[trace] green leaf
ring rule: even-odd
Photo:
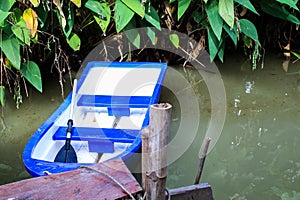
[[[75,51],[79,50],[81,45],[81,41],[77,34],[73,33],[72,33],[68,39],[67,37],[67,42],[71,48]]]
[[[104,33],[105,33],[110,22],[111,16],[111,11],[108,5],[106,4],[108,3],[101,3],[101,7],[102,6],[104,10],[103,15],[104,13],[104,17],[99,17],[95,15],[94,16],[95,21],[97,22],[103,32]]]
[[[177,0],[169,0],[169,3],[172,3],[176,1]]]
[[[115,14],[114,18],[115,18],[116,29],[118,33],[128,24],[133,17],[134,16],[134,12],[129,8],[120,0],[116,0],[115,7]]]
[[[145,19],[155,27],[159,30],[161,30],[160,21],[159,15],[158,14],[153,6],[149,6],[151,7],[146,7],[147,11],[151,11],[150,12],[146,12],[145,15]]]
[[[12,14],[13,18],[13,21],[16,23],[22,20],[23,16],[21,15],[23,15],[23,11],[18,8],[14,8],[13,11],[13,16]]]
[[[133,19],[128,23],[124,29],[125,30],[125,34],[129,40],[133,45],[139,49],[140,47],[140,35],[136,28],[136,23],[135,18],[131,18]]]
[[[6,23],[5,26],[1,27],[2,31],[3,29],[3,33],[4,33],[8,36],[14,35],[13,34],[13,33],[11,29],[11,24]],[[1,37],[1,32],[0,35]],[[1,39],[0,41],[1,42]],[[1,43],[0,44],[1,46]]]
[[[24,20],[20,20],[18,23],[12,26],[12,30],[16,37],[22,41],[24,43],[29,46],[30,45],[30,41],[31,37],[29,29],[28,30],[27,25],[25,21]]]
[[[36,89],[42,93],[42,82],[41,77],[40,70],[38,66],[35,62],[31,61],[29,61],[27,62],[22,64],[21,71],[23,75]]]
[[[72,9],[70,9],[67,16],[66,17],[67,20],[65,21],[67,22],[66,26],[63,27],[62,25],[62,28],[64,33],[67,38],[69,37],[72,32],[74,23],[74,13]],[[58,16],[62,17],[61,15]]]
[[[205,3],[209,2],[207,1],[209,0],[204,0]]]
[[[48,16],[50,8],[51,7],[45,6],[40,6],[34,10],[36,11],[36,12],[38,16],[39,26],[41,28],[47,28],[47,26],[46,27],[44,26],[48,24],[47,23]]]
[[[207,28],[208,32],[208,40],[209,52],[211,61],[213,61],[218,52],[218,48],[220,43],[216,37],[211,27],[209,27]]]
[[[253,40],[249,37],[247,35],[243,35],[242,39],[244,44],[247,48],[249,48],[253,47]]]
[[[38,33],[37,33],[34,38],[31,38],[31,43],[32,41],[35,45],[38,41]]]
[[[5,12],[1,10],[0,11],[0,24],[3,24],[4,23],[6,19],[9,15],[11,12]]]
[[[89,0],[85,3],[85,7],[89,9],[95,13],[99,16],[100,16],[104,17],[105,15],[105,11],[100,2],[95,0]]]
[[[296,0],[296,2],[293,0],[276,0],[277,2],[288,5],[289,6],[292,8],[296,9],[294,10],[299,10],[296,4],[297,2]]]
[[[236,24],[235,23],[234,28],[231,29],[227,24],[224,24],[223,27],[224,29],[227,33],[233,42],[236,48],[237,46],[237,44],[239,33],[235,31],[237,27],[236,28]]]
[[[205,8],[208,18],[210,24],[212,29],[218,40],[222,39],[221,38],[223,23],[223,21],[221,17],[218,13],[218,5],[216,0],[213,0],[208,3],[210,4],[207,4],[206,3]]]
[[[40,3],[40,0],[29,0],[33,5],[34,7],[38,7]]]
[[[4,86],[0,86],[0,102],[2,106],[3,107],[4,107],[6,103],[6,99],[5,88]]]
[[[259,14],[251,3],[250,0],[233,0],[238,3],[244,7],[248,9],[254,13],[258,15],[259,15]]]
[[[55,5],[57,9],[53,9],[54,12],[56,12],[58,18],[61,26],[63,28],[65,28],[66,24],[67,24],[65,15],[61,4],[60,0],[52,0],[53,4]]]
[[[292,54],[298,58],[296,59],[300,59],[300,54],[299,54],[295,52],[291,51]]]
[[[121,0],[123,3],[133,11],[143,18],[144,18],[145,12],[145,8],[143,4],[142,4],[140,0]]]
[[[219,44],[218,55],[219,58],[222,63],[224,61],[223,57],[224,59],[225,47],[225,42],[223,40],[223,38],[222,38]]]
[[[153,45],[157,44],[156,43],[156,33],[152,30],[154,29],[150,27],[146,27],[146,33],[150,39]]]
[[[178,0],[178,20],[180,20],[180,19],[186,11],[189,6],[191,2],[191,0]]]
[[[257,31],[255,25],[253,23],[246,19],[240,19],[239,22],[241,30],[241,32],[245,34],[247,36],[253,40],[259,45],[260,45],[260,43],[258,37]]]
[[[71,2],[73,2],[79,9],[81,6],[81,0],[71,0]]]
[[[270,15],[281,19],[290,21],[291,22],[296,24],[300,24],[300,22],[297,17],[290,13],[282,6],[278,3],[274,3],[273,1],[265,0],[264,1],[260,1],[261,7],[263,11]]]
[[[38,24],[38,17],[36,13],[33,9],[29,8],[25,10],[24,11],[22,17],[25,22],[26,22],[27,28],[30,32],[31,39],[32,38],[34,38],[37,32]]]
[[[0,10],[5,11],[3,12],[7,12],[12,8],[13,4],[17,1],[15,0],[1,0],[0,3]]]
[[[18,70],[20,70],[21,61],[20,50],[20,45],[18,41],[15,37],[10,37],[3,33],[2,44],[0,42],[1,48],[1,49],[6,56],[9,61],[11,62],[12,66]]]
[[[171,34],[170,33],[169,38],[173,45],[177,48],[179,47],[179,39],[178,35],[174,33],[175,34]]]
[[[234,22],[234,4],[233,0],[219,0],[219,4],[218,8],[219,12],[220,15],[227,24],[232,28],[233,28]]]

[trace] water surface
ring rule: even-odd
[[[22,157],[23,150],[30,137],[38,128],[52,113],[61,103],[62,99],[58,82],[55,77],[53,80],[47,80],[43,86],[43,95],[28,85],[28,97],[23,93],[23,104],[21,104],[19,110],[17,109],[12,96],[7,93],[7,103],[2,111],[4,118],[4,124],[0,122],[0,185],[3,184],[32,177],[27,172],[23,164]],[[66,85],[65,91],[70,92],[70,86]]]
[[[234,200],[257,199],[300,199],[300,122],[300,75],[287,75],[282,69],[282,57],[271,55],[266,56],[264,68],[252,71],[244,56],[235,55],[225,60],[224,64],[218,64],[225,85],[227,112],[225,124],[221,135],[213,149],[207,156],[201,182],[208,182],[212,186],[215,199],[220,200],[227,199]],[[193,184],[199,163],[199,151],[210,119],[211,111],[210,97],[205,84],[195,70],[184,71],[177,68],[171,68],[189,80],[193,89],[193,93],[189,93],[189,88],[184,92],[176,79],[173,70],[168,70],[166,80],[170,82],[162,89],[161,100],[169,102],[173,105],[173,110],[170,140],[178,134],[178,129],[183,120],[187,123],[184,133],[179,133],[185,135],[188,141],[192,138],[191,145],[184,151],[182,156],[169,166],[169,173],[167,181],[169,188],[184,186]],[[18,111],[11,99],[3,110],[6,128],[0,127],[0,185],[30,177],[24,168],[21,157],[25,144],[33,133],[50,115],[62,102],[57,80],[47,82],[44,86],[44,93],[40,94],[33,89],[29,90],[29,98],[24,98],[24,102]],[[195,122],[195,118],[198,106],[200,111],[199,128],[193,137],[194,131],[189,129]],[[294,63],[289,66],[289,72],[300,71],[300,62]],[[185,97],[185,102],[178,102],[177,94]],[[197,98],[197,105],[191,100]],[[180,147],[172,146],[174,151]],[[173,85],[171,90],[165,87]],[[181,113],[183,106],[185,113]],[[184,115],[184,120],[180,117]]]
[[[252,71],[245,58],[239,56],[228,58],[224,64],[218,64],[226,88],[227,104],[227,114],[225,124],[221,135],[212,151],[207,156],[201,181],[211,184],[215,198],[220,199],[242,200],[247,199],[300,199],[300,122],[300,75],[287,75],[282,68],[283,59],[274,55],[266,57],[264,69]],[[194,89],[199,95],[201,117],[199,130],[193,143],[180,159],[173,163],[169,168],[168,187],[173,188],[193,184],[199,163],[199,152],[210,117],[209,95],[204,83],[200,82]],[[300,63],[290,64],[289,72],[299,71]],[[187,135],[192,131],[185,130]],[[175,127],[172,134],[177,131]],[[166,100],[168,95],[163,95]]]

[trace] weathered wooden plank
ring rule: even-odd
[[[171,195],[171,200],[213,200],[213,195],[212,190],[210,185],[206,183],[201,183],[203,184],[199,184],[188,186],[172,189],[169,190],[169,195]],[[167,195],[166,198],[167,199],[168,199]]]
[[[29,199],[33,200],[38,199],[105,199],[114,199],[126,197],[127,193],[118,185],[108,177],[94,170],[86,168],[79,168],[79,169],[67,172],[29,179],[0,186],[0,199]],[[142,189],[120,158],[106,162],[96,164],[90,167],[92,168],[108,174],[114,178],[132,194],[142,191]]]

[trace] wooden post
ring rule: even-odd
[[[142,179],[142,184],[144,189],[146,193],[146,199],[149,200],[165,199],[165,193],[167,173],[167,153],[168,135],[170,126],[171,114],[171,110],[172,106],[167,103],[161,103],[161,104],[150,105],[150,121],[148,127],[142,131],[142,168],[143,172]]]
[[[209,145],[209,144],[211,140],[211,138],[207,137],[209,138],[206,138],[205,144],[204,148],[201,153],[200,162],[197,175],[195,180],[194,184],[199,184],[201,175],[203,170],[205,160]]]

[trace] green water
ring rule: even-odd
[[[0,185],[32,177],[27,172],[23,164],[22,157],[23,150],[29,138],[37,129],[52,113],[60,104],[62,102],[62,98],[60,94],[60,89],[57,80],[46,81],[43,88],[44,92],[41,94],[33,88],[28,87],[28,97],[23,93],[23,103],[17,111],[16,106],[11,96],[7,95],[7,103],[2,112],[4,116],[4,124],[0,123]],[[66,91],[70,90],[66,83]]]
[[[264,70],[259,69],[255,71],[251,71],[243,56],[234,56],[226,59],[224,64],[218,64],[226,90],[226,97],[225,101],[227,108],[225,124],[220,137],[214,147],[207,156],[201,182],[207,182],[212,186],[215,199],[219,200],[228,199],[233,200],[256,199],[300,199],[300,131],[300,76],[294,75],[287,75],[282,69],[282,59],[272,55],[266,57]],[[173,106],[173,111],[170,138],[170,142],[178,134],[183,134],[182,144],[187,140],[191,144],[186,149],[181,146],[172,143],[169,154],[181,152],[179,158],[168,166],[169,172],[167,182],[169,188],[184,186],[193,184],[199,163],[199,151],[212,114],[210,96],[205,83],[195,70],[184,71],[173,67],[167,74],[165,84],[161,96],[161,101],[169,101]],[[20,110],[16,110],[12,101],[8,101],[8,105],[3,110],[6,128],[0,132],[0,185],[30,177],[24,168],[21,157],[25,145],[30,136],[50,115],[61,104],[60,90],[56,80],[44,84],[44,94],[40,94],[33,89],[29,90],[29,98],[25,98]],[[193,86],[189,87],[182,86],[179,81],[175,80],[179,73]],[[289,66],[289,72],[298,71],[300,67],[300,62],[296,63]],[[253,84],[250,93],[246,93],[246,82]],[[179,128],[181,123],[185,123],[184,130]],[[196,133],[193,128],[195,124],[199,126]],[[200,118],[197,118],[198,106]],[[167,88],[172,85],[172,89]],[[182,133],[178,133],[179,129]]]
[[[300,199],[300,112],[300,76],[294,75],[286,75],[282,68],[282,59],[275,56],[267,56],[264,69],[252,71],[241,57],[227,59],[224,64],[218,64],[226,88],[227,112],[224,128],[218,141],[211,152],[207,155],[201,182],[207,182],[212,186],[215,199],[245,200],[250,199]],[[193,184],[199,163],[199,152],[210,118],[210,112],[209,95],[204,82],[199,82],[196,87],[192,87],[199,98],[199,104],[201,113],[199,130],[189,149],[175,162],[169,166],[168,187],[173,188]],[[289,66],[289,72],[300,70],[300,63],[296,63]],[[178,133],[177,126],[173,124],[171,138]],[[246,93],[246,82],[250,82],[252,86],[250,93]],[[166,94],[162,97],[167,101],[175,101]],[[188,135],[193,133],[187,129],[184,134]],[[179,111],[175,109],[175,116]],[[189,120],[194,120],[192,115]],[[174,123],[182,123],[175,120]]]

